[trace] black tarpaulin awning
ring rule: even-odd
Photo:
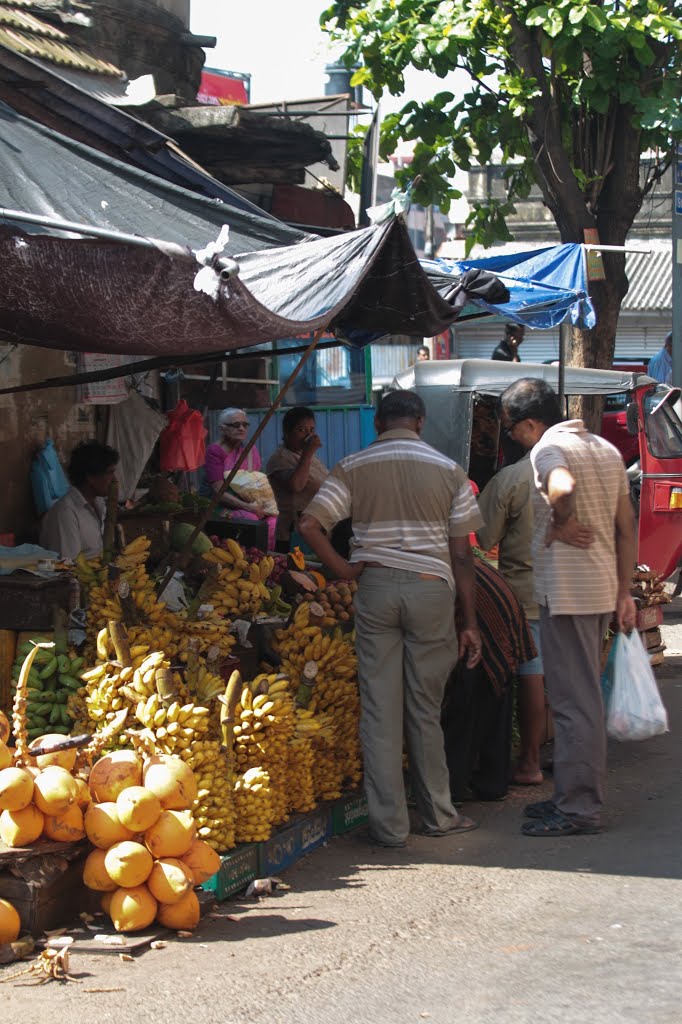
[[[6,226],[0,228],[0,336],[5,340],[69,350],[155,356],[191,355],[252,346],[332,327],[361,345],[385,334],[437,335],[456,319],[458,303],[440,298],[421,268],[401,219],[393,219],[382,225],[289,247],[238,255],[239,275],[221,284],[217,301],[193,287],[199,265],[188,251],[185,259],[160,250],[113,242],[69,239],[45,235],[27,235]],[[485,275],[490,299],[504,301],[507,294],[492,275]],[[461,297],[466,297],[467,279],[461,279]]]

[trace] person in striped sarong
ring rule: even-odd
[[[459,660],[448,681],[443,704],[442,720],[452,797],[457,804],[472,796],[483,801],[501,799],[506,795],[510,779],[511,763],[513,688],[519,665],[535,657],[536,650],[523,608],[515,594],[497,570],[481,557],[475,557],[476,591],[476,611],[482,642],[482,661],[470,669],[463,658]]]

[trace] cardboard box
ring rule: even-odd
[[[332,807],[332,827],[334,835],[340,835],[367,823],[368,815],[367,800],[363,792],[354,792],[346,795],[335,801]]]
[[[279,830],[267,841],[259,845],[259,855],[260,877],[277,875],[299,859],[329,840],[332,834],[331,812],[329,808],[323,808],[309,813]]]
[[[202,884],[202,889],[213,893],[219,902],[238,892],[259,876],[259,857],[257,844],[245,844],[221,856],[221,866],[218,872]]]

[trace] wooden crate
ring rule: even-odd
[[[12,851],[0,845],[0,898],[10,901],[20,915],[22,934],[28,932],[37,937],[47,929],[53,929],[72,923],[88,905],[88,891],[83,884],[82,875],[88,848],[86,843],[58,843],[46,842],[24,849]]]

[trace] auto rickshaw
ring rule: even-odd
[[[640,463],[638,525],[638,563],[647,565],[665,579],[682,563],[682,428],[680,390],[658,382],[639,372],[565,367],[564,386],[566,398],[576,395],[628,395],[627,428],[639,441]],[[481,490],[503,463],[498,398],[514,380],[524,377],[541,377],[558,391],[559,369],[556,364],[507,363],[485,359],[418,362],[397,376],[391,388],[414,389],[425,402],[427,417],[422,436],[425,441],[459,463]]]

